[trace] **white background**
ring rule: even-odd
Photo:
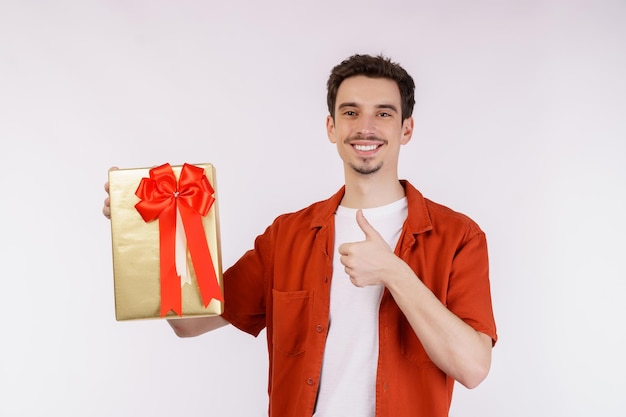
[[[162,163],[211,162],[217,167],[224,266],[232,264],[279,213],[295,210],[333,194],[343,183],[341,163],[325,134],[325,83],[331,67],[353,53],[384,53],[403,65],[417,81],[416,130],[412,141],[403,148],[400,171],[430,198],[472,216],[487,233],[490,249],[492,290],[500,340],[494,350],[492,371],[483,384],[471,392],[457,385],[451,415],[491,417],[562,416],[616,416],[625,414],[626,291],[624,260],[626,221],[626,3],[622,0],[348,1],[51,1],[1,0],[0,5],[0,311],[0,416],[262,416],[267,414],[265,333],[256,339],[228,327],[194,339],[178,339],[163,321],[115,322],[109,222],[100,214],[108,167],[143,167]]]

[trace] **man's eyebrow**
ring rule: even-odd
[[[398,111],[397,107],[395,105],[389,104],[379,104],[381,105],[377,105],[376,108],[381,109],[388,109],[392,110],[397,113]]]
[[[341,103],[338,105],[338,109],[341,109],[347,107],[358,107],[357,103],[353,102],[344,102],[346,103]]]

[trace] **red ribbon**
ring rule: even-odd
[[[161,292],[161,318],[171,310],[182,317],[181,285],[180,278],[176,270],[175,254],[176,236],[176,209],[180,212],[191,258],[203,303],[206,308],[212,299],[224,301],[217,279],[213,262],[206,239],[202,221],[202,217],[206,216],[215,200],[213,196],[215,191],[204,174],[203,168],[187,164],[183,165],[178,183],[170,164],[167,163],[149,170],[150,178],[142,178],[135,193],[141,200],[135,207],[146,223],[159,219],[160,268]]]

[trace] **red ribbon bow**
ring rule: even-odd
[[[207,215],[214,201],[214,190],[204,173],[203,168],[187,164],[183,165],[178,183],[170,164],[167,163],[149,170],[150,178],[142,178],[135,193],[141,200],[135,207],[146,223],[159,218],[161,301],[161,318],[171,310],[182,317],[181,285],[179,276],[176,270],[175,254],[176,236],[176,210],[180,212],[191,258],[203,303],[206,309],[212,298],[223,302],[223,297],[217,279],[214,266],[205,235],[202,218]]]

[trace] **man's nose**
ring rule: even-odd
[[[369,116],[363,116],[359,118],[357,128],[357,132],[361,135],[366,137],[374,134],[376,130],[374,118]]]

